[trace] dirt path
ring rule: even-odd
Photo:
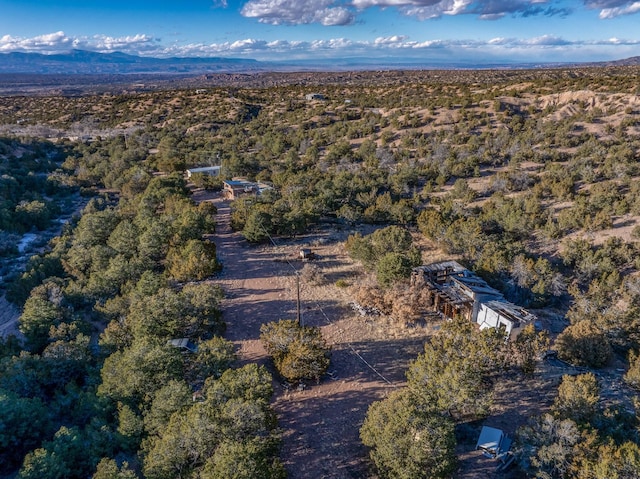
[[[291,479],[339,479],[375,477],[371,470],[366,448],[360,443],[359,430],[369,405],[374,401],[382,398],[392,389],[403,384],[407,363],[421,351],[427,331],[419,329],[413,331],[403,330],[378,318],[374,321],[356,316],[347,307],[349,294],[330,283],[324,286],[302,285],[302,319],[305,324],[321,327],[325,338],[332,348],[330,375],[318,384],[310,384],[303,390],[289,390],[276,381],[273,405],[278,415],[283,437],[282,457]],[[259,341],[260,324],[283,318],[294,318],[296,314],[296,292],[292,266],[299,269],[303,264],[286,262],[284,258],[293,258],[301,240],[278,246],[253,247],[247,244],[240,234],[232,232],[229,225],[229,206],[218,199],[214,199],[218,212],[218,228],[214,237],[224,269],[219,281],[226,292],[223,308],[227,329],[226,337],[235,343],[241,362],[259,362],[271,368],[265,351]],[[341,242],[327,241],[314,249],[321,257],[315,264],[333,280],[346,267],[354,266],[342,251]]]

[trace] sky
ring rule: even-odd
[[[631,0],[0,0],[0,52],[20,52],[61,53],[76,49],[104,52],[120,52],[153,57],[215,57],[248,58],[266,61],[353,59],[406,60],[429,62],[583,62],[621,59],[640,55],[640,1]]]

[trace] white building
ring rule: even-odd
[[[201,167],[191,168],[186,170],[187,178],[191,178],[193,174],[199,173],[211,176],[220,176],[221,170],[221,166],[209,166],[205,167]]]

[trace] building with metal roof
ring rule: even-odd
[[[492,287],[484,280],[455,261],[445,261],[417,267],[413,269],[411,279],[412,287],[427,288],[427,308],[451,319],[460,316],[478,324],[481,329],[490,328],[504,330],[506,336],[512,339],[528,324],[536,320],[536,316],[522,308],[507,301],[501,293]]]

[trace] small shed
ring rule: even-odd
[[[255,195],[257,192],[257,187],[256,183],[252,182],[242,179],[235,179],[231,180],[227,180],[223,181],[223,195],[230,200],[234,200],[241,196],[251,194]]]
[[[485,455],[496,458],[508,452],[511,447],[512,441],[502,430],[487,426],[483,426],[476,446],[476,450],[482,450]]]
[[[272,186],[264,183],[258,182],[258,183],[239,178],[235,178],[231,180],[223,180],[223,196],[228,199],[234,200],[241,196],[250,195],[259,196],[270,190],[274,190]]]

